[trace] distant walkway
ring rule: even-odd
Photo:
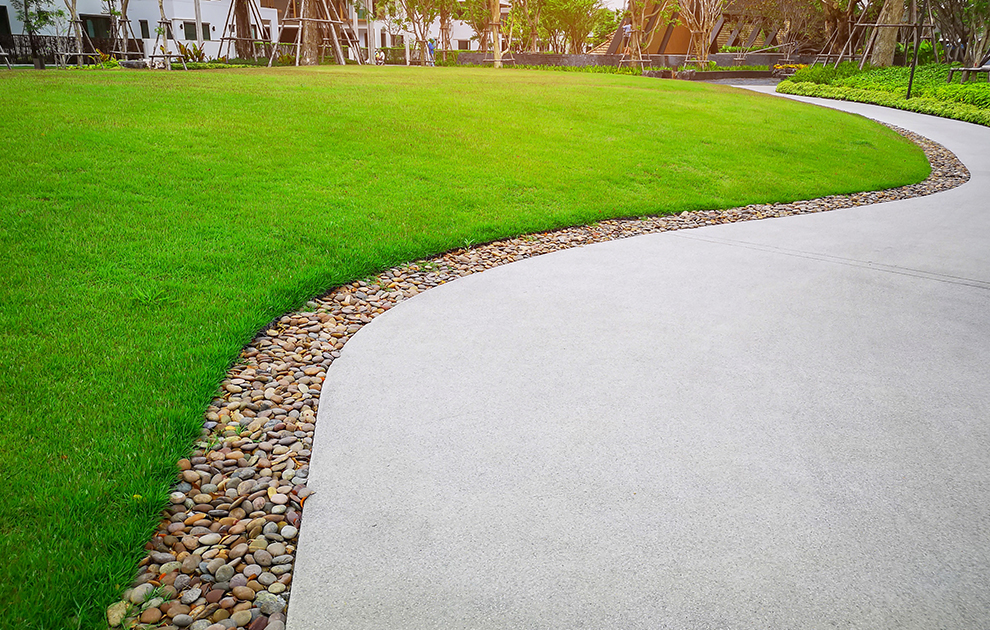
[[[376,628],[569,629],[832,628],[973,628],[985,625],[990,604],[990,142],[989,128],[872,106],[824,102],[917,131],[954,151],[973,173],[970,183],[938,195],[860,208],[650,235],[559,252],[507,265],[433,289],[376,318],[348,343],[323,387],[306,508],[293,583],[288,630]]]

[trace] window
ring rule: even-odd
[[[458,50],[470,50],[470,40],[458,40]]]
[[[11,29],[7,7],[5,6],[0,6],[0,35],[12,35]]]
[[[149,22],[146,20],[139,20],[139,27],[142,39],[150,39],[150,35]]]
[[[387,35],[385,32],[381,32],[381,48],[385,48],[388,47],[387,39]]]
[[[87,33],[91,38],[108,39],[111,37],[111,24],[109,16],[89,15],[82,15],[81,18]]]
[[[184,38],[191,41],[197,40],[196,35],[195,22],[183,22]],[[210,41],[210,23],[205,23],[201,23],[202,37],[204,41]]]

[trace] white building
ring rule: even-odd
[[[234,56],[233,45],[222,41],[232,0],[164,0],[164,9],[172,38],[168,40],[169,52],[178,52],[176,44],[201,43],[207,58]],[[361,47],[372,51],[381,47],[403,46],[402,35],[390,36],[382,22],[364,20],[366,12],[356,10],[351,2],[340,2],[337,6],[351,33],[356,33]],[[96,48],[109,53],[112,46],[112,18],[103,0],[77,0],[77,11],[86,34]],[[161,18],[157,0],[131,0],[128,6],[128,17],[134,38],[141,41],[145,56],[153,54]],[[290,27],[281,33],[282,19],[298,0],[261,0],[259,8],[262,23],[269,31],[267,39],[286,41],[294,41],[294,32]],[[26,41],[23,24],[17,20],[10,0],[0,0],[0,45],[10,53],[19,48],[23,51]],[[477,50],[479,46],[473,31],[465,22],[453,20],[450,33],[452,49]],[[50,45],[52,36],[74,37],[71,25],[66,22],[58,29],[49,27],[40,32]],[[439,23],[434,23],[429,36],[440,41]],[[262,40],[263,34],[258,32],[257,20],[252,19],[252,36]],[[50,7],[68,12],[62,0],[56,0]],[[74,50],[74,45],[62,40],[61,50]],[[412,43],[416,38],[411,32],[404,35]]]

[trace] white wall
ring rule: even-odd
[[[143,39],[146,54],[150,54],[155,43],[160,14],[157,0],[131,0],[128,9],[130,24],[136,39]],[[209,41],[204,41],[204,50],[210,59],[221,55],[221,40],[230,5],[230,0],[201,0],[200,5],[202,23],[209,24]],[[186,39],[184,23],[195,23],[195,6],[193,0],[164,0],[164,10],[172,25],[172,32],[175,40],[184,44],[196,43],[196,38]],[[89,15],[106,15],[101,0],[77,0],[77,11],[80,16]],[[276,28],[270,34],[272,38],[277,37],[277,10],[270,8],[261,8],[262,19]],[[15,18],[13,7],[8,4],[0,3],[8,7],[12,34],[21,34],[24,25]],[[147,21],[149,39],[142,37],[141,20]],[[55,35],[54,29],[49,28],[40,33],[46,35]],[[64,3],[60,1],[53,4],[57,8],[65,9]],[[176,46],[170,41],[169,46],[170,52],[177,52]],[[228,45],[224,44],[222,53],[227,54]],[[231,44],[229,56],[233,56],[233,48]]]

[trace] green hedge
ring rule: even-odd
[[[816,66],[800,70],[791,78],[780,83],[777,92],[877,104],[912,111],[967,121],[990,126],[990,86],[985,75],[975,76],[965,83],[946,83],[951,66],[944,64],[931,64],[917,67],[915,75],[911,101],[905,99],[910,75],[910,67],[870,68],[860,71],[855,63],[847,62],[836,68]]]
[[[894,93],[841,86],[822,85],[806,82],[782,81],[777,88],[777,92],[805,96],[827,98],[880,105],[899,109],[949,118],[990,126],[990,109],[963,102],[940,100],[927,96],[913,97],[909,100],[902,96]],[[961,86],[944,86],[948,88]]]

